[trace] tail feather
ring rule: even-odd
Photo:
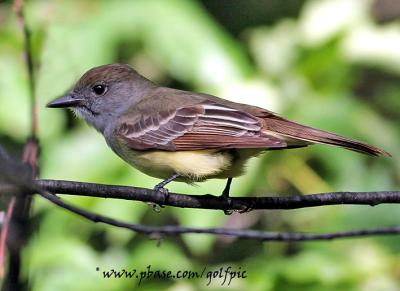
[[[344,137],[335,134],[299,124],[277,116],[269,117],[266,121],[266,128],[267,130],[292,139],[295,144],[301,141],[308,143],[313,143],[326,144],[341,147],[350,150],[374,156],[378,156],[382,155],[391,156],[388,152],[367,144],[363,143],[359,141]]]

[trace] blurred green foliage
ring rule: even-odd
[[[232,6],[211,1],[179,0],[91,1],[38,0],[26,2],[25,10],[33,35],[35,57],[39,63],[36,93],[40,103],[41,177],[151,187],[158,181],[129,167],[109,150],[101,136],[66,111],[45,109],[44,104],[63,93],[88,69],[99,64],[118,62],[129,63],[144,75],[164,85],[210,93],[236,101],[265,107],[297,121],[359,139],[383,148],[393,154],[392,158],[372,158],[339,149],[322,146],[272,153],[250,162],[247,175],[233,181],[233,196],[286,195],[345,190],[352,191],[397,190],[400,184],[400,49],[400,23],[397,19],[381,24],[373,18],[372,1],[323,0],[293,1],[232,1]],[[24,276],[28,277],[34,290],[223,290],[400,290],[399,237],[351,239],[338,241],[298,243],[265,243],[199,235],[168,238],[158,241],[120,229],[88,222],[36,198],[33,216],[36,229],[24,254]],[[220,211],[164,208],[159,214],[143,203],[76,197],[65,197],[70,202],[93,211],[127,221],[153,225],[180,224],[185,226],[250,228],[277,231],[328,232],[400,223],[400,213],[397,205],[365,206],[334,206],[286,211],[262,211],[226,216]],[[22,51],[22,37],[9,2],[0,3],[0,142],[17,153],[29,131],[28,87]],[[216,281],[207,287],[205,279],[189,280],[149,280],[137,287],[137,279],[104,279],[96,269],[145,269],[149,264],[155,269],[200,271],[205,267],[211,271],[227,265],[247,271],[248,278],[233,280],[229,288]],[[174,183],[168,188],[172,191],[197,194],[221,192],[224,181],[209,181],[196,187]]]

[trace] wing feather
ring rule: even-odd
[[[275,136],[266,134],[261,128],[260,120],[256,117],[248,113],[213,102],[207,101],[198,104],[173,110],[158,112],[151,115],[142,115],[134,122],[125,121],[117,130],[118,135],[126,141],[127,145],[133,149],[140,150],[152,150],[157,149],[173,151],[180,150],[196,150],[216,148],[224,149],[233,148],[272,148],[285,147],[287,143]]]

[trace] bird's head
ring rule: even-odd
[[[69,93],[48,103],[47,108],[69,108],[75,112],[78,116],[84,118],[87,122],[98,130],[103,131],[106,125],[126,110],[145,93],[147,89],[151,88],[154,84],[139,74],[132,68],[128,65],[122,64],[110,64],[93,68],[88,71],[82,76]]]

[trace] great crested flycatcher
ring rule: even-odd
[[[164,179],[155,189],[165,191],[164,186],[173,180],[191,183],[212,178],[224,178],[228,179],[222,196],[228,197],[232,178],[243,174],[245,164],[248,159],[265,151],[303,147],[314,144],[326,144],[336,146],[374,156],[390,155],[385,151],[364,143],[290,121],[262,108],[233,102],[210,95],[179,90],[160,86],[143,77],[127,64],[110,64],[93,68],[83,75],[69,94],[46,104],[51,108],[69,107],[104,136],[107,143],[117,155],[134,167],[151,176]]]

